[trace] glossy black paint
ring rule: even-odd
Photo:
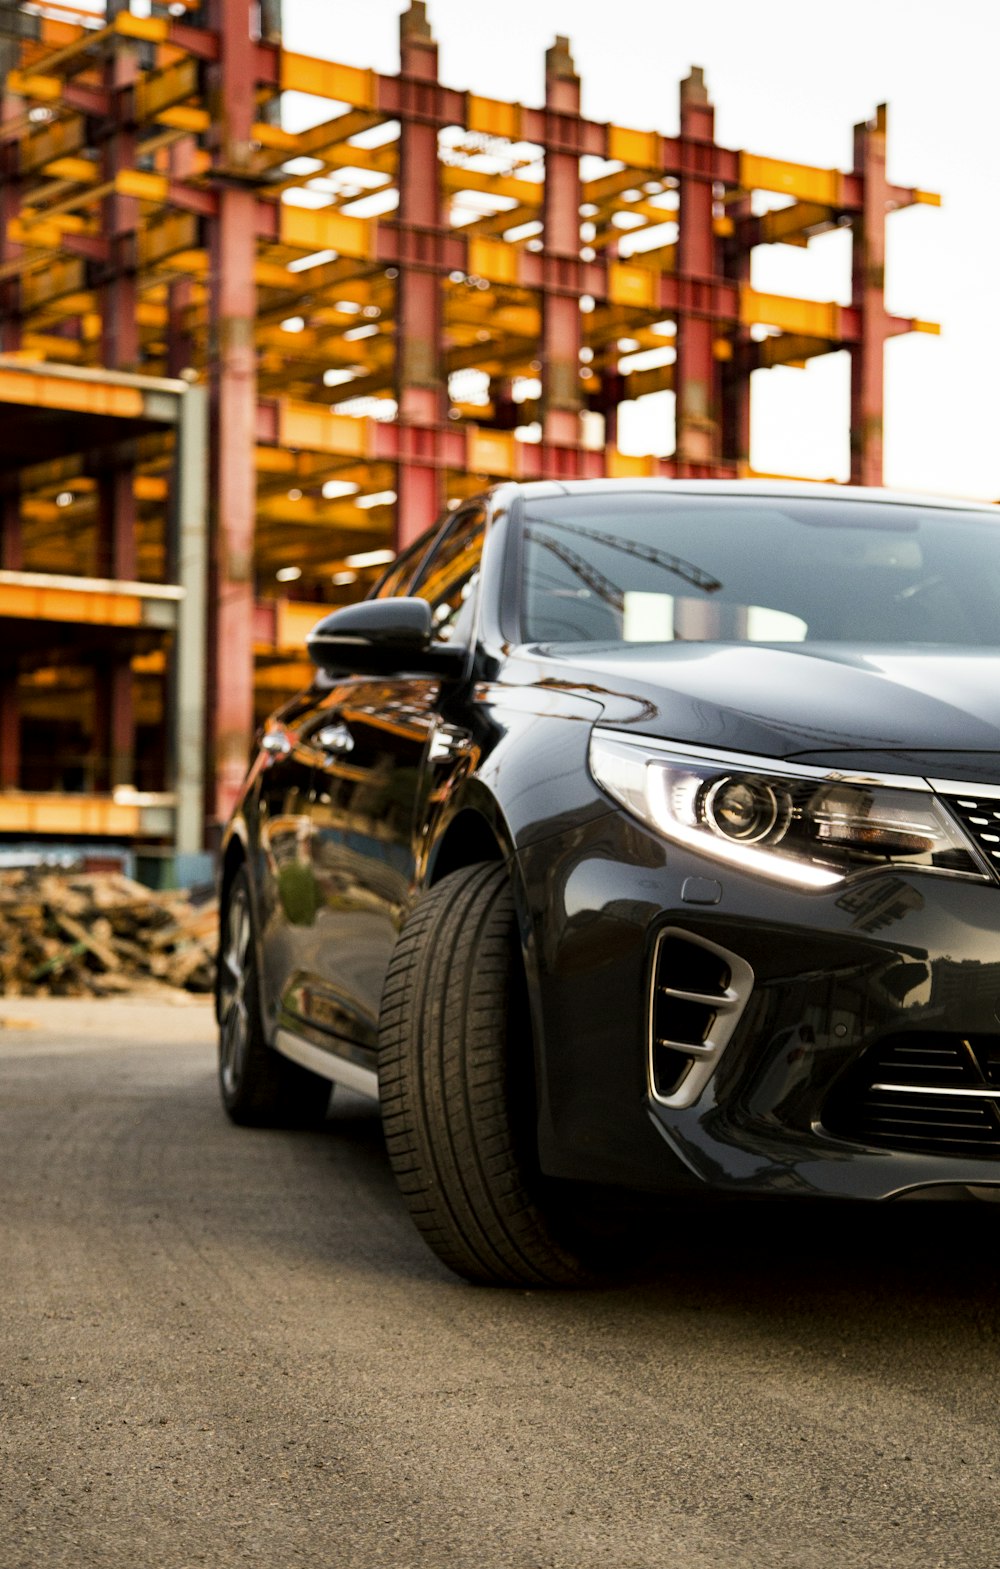
[[[944,650],[922,653],[807,643],[784,647],[753,644],[677,643],[597,647],[557,656],[553,663],[572,668],[578,680],[592,681],[608,694],[604,723],[626,727],[645,735],[782,759],[851,751],[891,753],[929,749],[964,754],[985,752],[1000,759],[1000,683],[997,679],[997,655]],[[896,764],[889,771],[906,772]]]
[[[368,674],[396,673],[403,669],[455,676],[461,673],[464,663],[459,650],[433,642],[433,626],[429,602],[418,598],[397,597],[381,600],[369,600],[333,612],[318,623],[306,639],[309,658],[323,671],[333,676],[363,671]]]
[[[587,750],[594,723],[643,736],[826,767],[1000,784],[1000,690],[997,655],[848,647],[693,644],[526,647],[518,641],[517,612],[522,489],[504,485],[490,495],[475,619],[461,652],[448,648],[448,673],[422,668],[325,677],[272,720],[225,841],[224,878],[242,858],[251,868],[268,1029],[289,1026],[334,1055],[373,1066],[381,979],[401,922],[421,891],[457,865],[492,857],[507,863],[518,910],[534,1025],[541,1167],[551,1175],[663,1191],[688,1186],[884,1198],[923,1186],[1000,1183],[1000,1162],[866,1147],[829,1133],[821,1119],[830,1093],[870,1043],[889,1030],[938,1028],[1000,1037],[1000,885],[914,871],[879,871],[828,892],[800,891],[741,872],[661,839],[612,803],[587,772]],[[713,1078],[694,1106],[670,1109],[649,1096],[646,1061],[650,967],[657,934],[667,925],[706,938],[744,957],[754,971],[753,997]],[[362,622],[392,621],[391,600],[358,607]],[[805,1045],[796,1034],[807,1006],[816,1026]],[[564,486],[536,486],[530,494],[564,494]]]

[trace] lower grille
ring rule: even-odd
[[[691,1105],[708,1081],[750,998],[754,974],[746,961],[707,940],[676,929],[667,929],[658,935],[652,970],[649,1037],[649,1087],[653,1098],[669,1106]]]
[[[831,1131],[865,1143],[893,1149],[1000,1158],[1000,1036],[968,1036],[914,1033],[887,1038],[865,1054],[844,1085],[833,1094],[824,1113],[824,1125]]]

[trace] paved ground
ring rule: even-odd
[[[235,1131],[215,1101],[210,1020],[203,1005],[0,1002],[0,1144],[5,1192],[0,1279],[0,1564],[5,1569],[287,1566],[621,1569],[994,1569],[999,1561],[998,1208],[921,1205],[846,1216],[838,1209],[726,1211],[676,1237],[651,1276],[607,1292],[570,1294],[480,1292],[450,1278],[425,1251],[396,1198],[375,1116],[363,1102],[343,1096],[322,1135]]]

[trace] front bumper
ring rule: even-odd
[[[540,1159],[548,1175],[662,1191],[686,1185],[732,1191],[886,1199],[922,1187],[1000,1184],[1000,1103],[989,1095],[995,1042],[995,1087],[1000,1092],[1000,886],[928,873],[883,871],[824,892],[803,892],[744,875],[661,840],[623,813],[610,810],[605,816],[521,850],[519,861],[538,1062]],[[651,1078],[649,1040],[654,956],[667,930],[734,955],[752,972],[752,982],[716,1064],[690,1105],[676,1104]],[[982,1117],[998,1134],[967,1149],[960,1140],[894,1134],[891,1117],[878,1132],[851,1114],[852,1087],[871,1054],[901,1037],[922,1043],[974,1037],[983,1063]]]

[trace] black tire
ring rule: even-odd
[[[246,1126],[296,1127],[317,1126],[325,1119],[331,1088],[330,1082],[282,1056],[268,1045],[263,1028],[247,870],[241,866],[233,880],[220,919],[218,1002],[219,1038],[219,1080],[223,1106],[233,1122]]]
[[[429,1247],[455,1272],[478,1284],[560,1287],[590,1284],[598,1277],[603,1239],[592,1239],[566,1194],[574,1185],[547,1181],[537,1167],[535,1074],[525,981],[512,894],[505,868],[492,862],[452,872],[423,896],[404,925],[389,968],[382,1000],[379,1053],[380,1094],[389,1159],[411,1215]]]

